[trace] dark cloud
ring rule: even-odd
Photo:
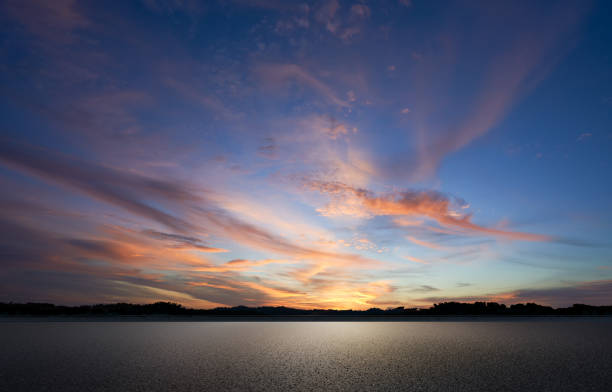
[[[143,234],[152,238],[172,243],[172,246],[176,248],[194,248],[206,252],[223,252],[223,249],[211,247],[206,245],[201,239],[194,237],[183,235],[168,233],[161,232],[152,230],[144,230]]]
[[[259,155],[271,159],[276,158],[277,154],[277,150],[278,148],[277,146],[274,138],[268,137],[269,138],[265,138],[262,145],[258,147],[257,151]]]
[[[55,243],[48,233],[34,229],[10,220],[0,218],[0,263],[2,267],[0,270],[13,267],[20,268],[39,266],[47,260],[49,251],[54,247]]]
[[[67,239],[63,241],[72,247],[85,253],[91,255],[101,256],[107,258],[115,260],[123,258],[121,253],[116,245],[108,241],[100,240],[78,239]]]
[[[415,292],[426,292],[439,291],[441,290],[437,288],[429,285],[422,285],[410,291]]]
[[[581,303],[593,305],[612,305],[612,280],[603,280],[601,281],[581,282],[559,287],[536,289],[524,289],[518,290],[512,293],[517,302],[534,302],[544,304],[549,304],[552,306],[568,306],[577,303]]]
[[[540,304],[556,307],[564,307],[579,303],[594,305],[612,305],[612,280],[601,280],[599,281],[577,282],[550,288],[527,288],[505,293],[489,294],[478,296],[446,297],[428,297],[419,299],[417,301],[435,303],[450,301],[466,302],[483,301],[491,301],[509,304],[533,302]]]
[[[201,200],[200,198],[180,184],[153,178],[129,172],[94,164],[51,152],[47,150],[3,140],[0,143],[0,161],[19,170],[25,171],[48,181],[52,181],[71,188],[95,198],[126,210],[134,214],[154,221],[182,233],[195,229],[193,225],[144,201],[146,197],[152,202],[159,204]]]

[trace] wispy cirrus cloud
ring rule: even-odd
[[[436,250],[444,250],[448,248],[433,242],[427,241],[410,236],[407,236],[407,239],[413,243],[420,246],[431,249]]]
[[[172,247],[179,248],[194,249],[202,252],[213,253],[218,253],[229,252],[226,249],[216,248],[204,245],[204,243],[201,239],[194,237],[176,234],[160,232],[153,230],[144,230],[143,233],[155,239],[166,241],[172,244]]]
[[[195,229],[194,225],[184,220],[143,201],[143,194],[155,198],[159,203],[203,200],[176,183],[168,182],[122,170],[92,164],[63,155],[53,153],[47,150],[3,140],[0,144],[0,160],[12,167],[31,173],[44,179],[59,183],[103,201],[116,205],[142,217],[150,219],[182,233]]]
[[[26,145],[5,141],[0,146],[0,160],[7,166],[62,186],[128,212],[151,223],[169,228],[172,232],[150,229],[138,230],[109,226],[98,229],[96,235],[56,240],[44,234],[36,242],[43,248],[59,251],[58,263],[47,264],[49,268],[78,270],[84,268],[86,273],[98,276],[124,277],[127,270],[135,266],[160,271],[169,277],[174,272],[187,273],[230,273],[235,275],[224,279],[236,282],[251,282],[243,285],[276,299],[280,292],[272,279],[268,290],[263,289],[267,284],[253,282],[237,274],[270,264],[287,264],[304,263],[315,268],[302,284],[310,284],[317,275],[332,270],[378,269],[385,263],[358,254],[346,253],[307,244],[298,244],[233,216],[206,197],[206,191],[198,193],[185,184],[103,166]],[[226,251],[221,248],[210,246],[199,237],[213,235],[216,241],[229,239],[247,247],[283,255],[289,259],[282,260],[270,259],[246,261],[236,259],[225,264],[213,263],[198,253],[213,254]],[[103,260],[101,265],[87,263],[78,267],[80,260]],[[311,302],[316,302],[321,293],[311,292]],[[35,256],[27,256],[28,260],[36,260]],[[174,287],[174,291],[184,290]],[[24,238],[32,235],[22,234]]]
[[[261,64],[256,67],[255,71],[265,82],[274,87],[281,88],[285,87],[287,83],[294,81],[309,88],[324,98],[329,102],[341,107],[346,108],[350,107],[349,102],[340,98],[330,86],[299,65],[295,64],[279,64],[270,63],[266,64]]]
[[[183,235],[210,232],[239,241],[253,247],[269,250],[290,256],[310,258],[327,258],[339,260],[374,264],[378,262],[356,255],[335,253],[297,245],[286,239],[234,217],[221,209],[205,196],[206,191],[201,189],[198,193],[186,185],[178,182],[155,178],[90,163],[50,152],[51,151],[5,141],[0,144],[0,160],[11,166],[50,181],[56,182],[88,195],[96,199],[119,207],[131,213],[168,227]],[[169,237],[175,234],[156,234],[167,239],[172,238],[177,239],[182,238],[184,243],[187,237]],[[212,225],[205,230],[201,223],[194,223],[195,218]],[[165,205],[166,209],[157,208],[156,204]]]
[[[555,64],[572,49],[565,43],[574,38],[578,27],[587,13],[590,5],[586,4],[560,5],[547,9],[545,15],[521,6],[510,6],[490,5],[497,8],[495,12],[490,11],[491,18],[478,22],[490,27],[498,17],[493,14],[521,18],[521,32],[509,34],[502,29],[488,38],[493,42],[498,42],[499,50],[487,52],[488,57],[481,59],[486,65],[471,63],[479,57],[466,54],[478,48],[481,39],[470,36],[461,41],[454,38],[455,34],[461,35],[470,33],[457,29],[452,23],[442,31],[444,49],[424,57],[414,72],[416,91],[414,99],[419,101],[416,110],[412,110],[414,140],[417,145],[416,156],[400,157],[388,164],[387,169],[398,176],[421,180],[432,177],[445,157],[467,146],[489,132],[501,123],[512,108],[547,76]],[[441,80],[451,83],[446,77],[457,69],[469,65],[482,68],[481,76],[473,80],[472,93],[458,93],[454,96],[445,91],[442,97],[432,93]],[[404,167],[412,167],[407,173]],[[508,12],[499,13],[502,8]],[[459,95],[462,101],[455,99]]]
[[[403,257],[410,261],[421,264],[428,264],[430,263],[420,258],[419,258],[412,256],[405,256]]]
[[[215,116],[227,119],[236,119],[241,117],[241,114],[232,112],[219,98],[212,94],[203,92],[204,88],[199,88],[172,77],[167,77],[164,81],[165,85],[177,93],[188,102],[192,102],[204,108],[210,112]]]
[[[92,233],[81,233],[79,237],[66,237],[67,234],[53,233],[0,218],[0,245],[3,250],[0,261],[4,267],[0,273],[1,278],[14,283],[2,286],[0,297],[7,300],[11,295],[14,299],[29,298],[66,303],[78,301],[96,301],[95,297],[89,295],[89,290],[81,290],[82,296],[71,290],[89,284],[105,292],[97,300],[126,300],[147,302],[163,298],[193,306],[206,307],[249,303],[247,299],[254,299],[259,303],[272,303],[279,299],[293,300],[298,307],[302,301],[300,289],[285,287],[270,277],[262,281],[242,274],[272,263],[296,263],[290,260],[234,260],[221,264],[214,264],[205,258],[191,253],[190,249],[168,244],[168,235],[153,234],[149,231],[138,231],[117,227],[107,227]],[[31,285],[38,273],[45,273],[47,277],[45,284]],[[308,290],[310,301],[315,301],[320,293],[304,287]],[[172,235],[169,239],[192,242],[192,238]],[[22,275],[23,271],[31,271],[27,276]],[[29,293],[23,288],[30,287]]]

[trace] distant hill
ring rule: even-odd
[[[413,316],[467,316],[476,315],[499,316],[514,316],[537,315],[560,316],[591,315],[612,315],[612,306],[595,306],[578,304],[565,308],[554,308],[533,303],[517,304],[508,306],[494,302],[477,302],[471,303],[447,302],[436,304],[426,309],[398,307],[385,309],[373,308],[366,310],[348,310],[316,309],[308,310],[283,307],[247,307],[243,306],[231,307],[220,307],[212,309],[196,309],[186,308],[179,304],[168,302],[158,302],[151,304],[136,304],[124,303],[70,306],[64,306],[45,303],[14,303],[0,303],[0,315],[9,316],[142,316],[150,315],[181,316],[260,316],[268,317],[281,316],[306,316],[325,317],[329,316],[354,317],[384,317]]]

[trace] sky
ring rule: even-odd
[[[612,304],[612,3],[605,1],[436,1],[405,0],[296,2],[279,0],[223,1],[151,0],[112,2],[3,0],[0,9],[0,301],[75,304],[170,301],[197,308],[244,305],[356,309],[427,306],[444,301],[534,302],[555,306]]]

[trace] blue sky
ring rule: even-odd
[[[0,182],[2,186],[0,224],[0,301],[45,301],[64,303],[176,301],[189,306],[254,305],[337,308],[424,306],[445,300],[516,302],[534,301],[561,307],[574,303],[609,304],[612,299],[611,183],[612,119],[612,13],[608,2],[535,2],[315,1],[137,1],[112,3],[63,1],[6,1],[2,4],[0,36]]]

